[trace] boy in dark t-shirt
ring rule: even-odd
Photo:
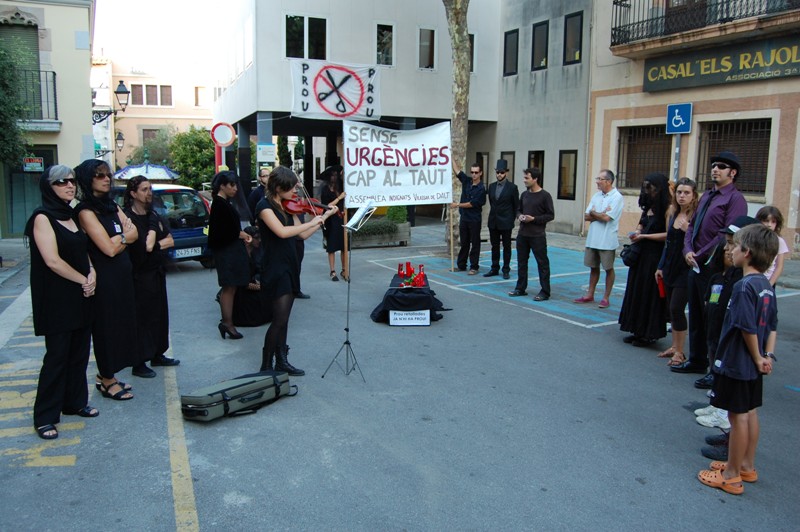
[[[733,265],[743,269],[744,277],[734,285],[725,318],[715,361],[712,406],[727,410],[731,428],[727,462],[711,462],[710,469],[698,472],[698,479],[704,484],[734,494],[741,494],[745,490],[741,481],[754,482],[758,477],[754,463],[759,434],[757,409],[762,403],[762,374],[770,374],[775,357],[772,352],[776,343],[777,309],[774,292],[764,274],[779,250],[777,236],[765,226],[751,224],[734,234]]]

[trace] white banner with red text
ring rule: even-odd
[[[376,120],[381,118],[379,75],[379,70],[374,66],[337,64],[317,60],[293,59],[290,62],[293,87],[292,117],[335,120],[347,119],[354,120]]]
[[[343,124],[344,152],[344,188],[346,193],[345,204],[347,208],[363,206],[370,202],[377,206],[439,204],[452,202],[450,121],[444,122],[426,128],[414,130],[393,130],[362,123],[345,120]]]

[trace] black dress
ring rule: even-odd
[[[170,234],[167,226],[154,211],[140,215],[127,208],[126,213],[137,228],[140,237],[128,247],[132,264],[136,303],[136,313],[138,330],[137,341],[137,351],[149,360],[166,352],[169,347],[169,317],[165,267],[167,258],[165,252],[160,249],[158,242]],[[148,253],[146,249],[146,238],[150,230],[155,231],[156,241],[154,249]]]
[[[247,286],[249,278],[248,258],[244,241],[239,236],[241,229],[240,217],[236,210],[228,200],[216,195],[213,199],[210,212],[208,243],[215,261],[219,286]]]
[[[256,210],[263,248],[264,249],[261,272],[261,286],[268,298],[276,298],[287,293],[297,293],[300,287],[299,274],[299,265],[294,238],[282,238],[273,233],[265,223],[261,220],[259,215],[262,210],[269,209],[273,211],[281,223],[285,226],[294,226],[293,217],[275,209],[270,201],[263,199],[257,205]]]
[[[328,218],[325,222],[324,227],[324,233],[326,240],[326,252],[331,253],[344,250],[344,239],[343,218],[337,214]],[[323,186],[320,196],[320,202],[326,205],[334,201],[338,196],[335,192],[330,190],[329,186]]]
[[[666,336],[667,309],[665,299],[660,297],[657,284],[655,280],[655,276],[665,243],[648,239],[641,239],[641,251],[638,262],[629,269],[625,293],[619,319],[620,329],[631,333],[639,338],[655,340]],[[651,234],[662,233],[666,231],[664,218],[643,214],[640,223],[644,229],[643,234]]]
[[[675,215],[669,220],[665,245],[665,259],[663,267],[663,276],[665,285],[671,288],[681,286],[687,286],[688,282],[688,275],[689,267],[683,255],[683,248],[685,233],[682,229],[678,229],[674,228]]]
[[[106,255],[89,238],[89,255],[97,273],[95,311],[95,318],[92,330],[93,349],[99,373],[103,377],[110,378],[123,368],[136,366],[149,359],[148,354],[137,352],[137,342],[136,309],[131,260],[127,250],[113,257]],[[96,216],[110,238],[124,232],[117,212],[99,212],[89,209]]]

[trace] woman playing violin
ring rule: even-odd
[[[325,224],[324,232],[326,237],[326,248],[330,270],[330,277],[333,282],[339,280],[335,270],[335,258],[336,252],[340,252],[340,257],[342,268],[340,274],[345,281],[349,281],[345,249],[343,222],[342,218],[338,217],[328,218]],[[320,195],[321,203],[331,205],[335,205],[343,196],[343,186],[341,174],[342,170],[342,166],[333,166],[327,169],[325,173],[329,173],[329,182],[323,185]]]
[[[283,202],[293,197],[298,181],[297,176],[289,169],[280,165],[270,173],[266,197],[256,205],[256,215],[263,245],[268,252],[264,253],[262,265],[262,290],[266,290],[272,302],[272,321],[266,333],[262,353],[261,370],[273,369],[273,357],[275,371],[284,371],[293,376],[300,376],[306,374],[303,370],[293,367],[288,361],[288,323],[296,293],[299,289],[299,265],[294,238],[307,239],[323,225],[327,219],[339,211],[335,207],[316,215],[309,222],[301,223],[295,214],[291,214],[284,209]]]

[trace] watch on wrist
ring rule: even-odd
[[[764,355],[765,358],[770,358],[774,361],[778,361],[777,360],[773,352],[766,352]]]
[[[127,240],[123,232],[121,235],[120,233],[121,239],[121,244],[126,245],[127,245]]]

